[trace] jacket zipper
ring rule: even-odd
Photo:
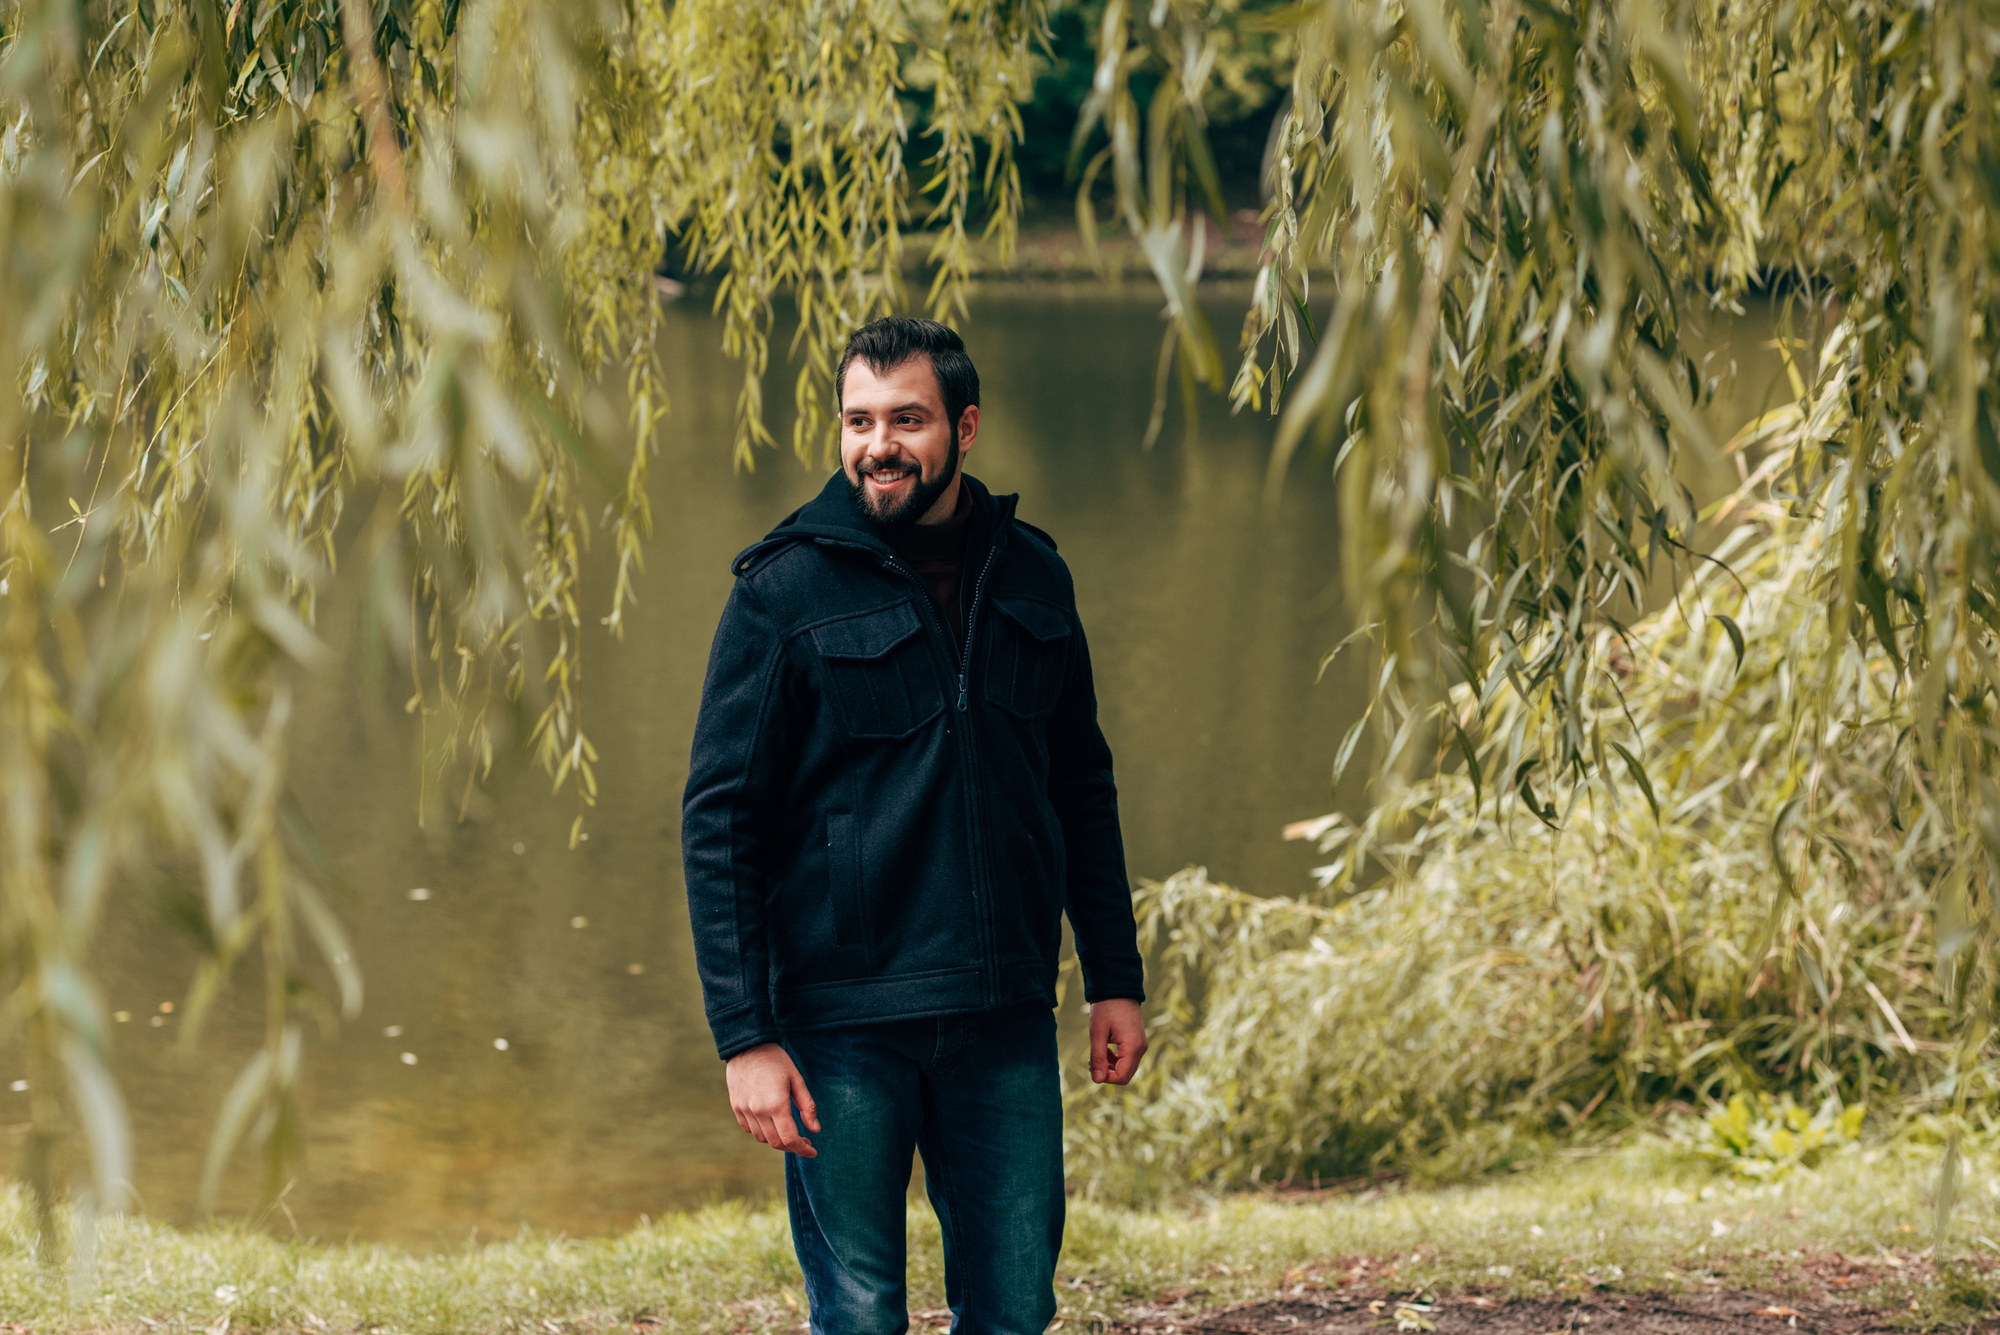
[[[975,744],[968,719],[960,722],[968,799],[972,807],[972,873],[977,891],[976,916],[982,942],[982,999],[988,1008],[998,1003],[998,957],[993,948],[990,924],[993,896],[983,856],[984,808],[977,781],[978,769]],[[969,667],[983,591],[998,554],[1000,530],[996,529],[968,607],[965,643],[958,657],[958,687],[957,712],[967,714]],[[914,570],[892,555],[886,564],[904,574],[917,588],[935,629],[949,648],[952,640],[927,587]]]
[[[968,709],[968,675],[974,636],[976,631],[977,615],[983,596],[984,587],[998,553],[998,542],[990,545],[986,560],[974,588],[974,592],[967,614],[966,639],[959,665],[957,709],[963,714]]]

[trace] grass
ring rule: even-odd
[[[1204,1199],[1146,1211],[1073,1200],[1060,1286],[1063,1328],[1078,1329],[1128,1313],[1132,1304],[1199,1289],[1208,1303],[1230,1302],[1369,1261],[1369,1282],[1390,1290],[1484,1286],[1529,1296],[1593,1286],[1629,1289],[1778,1284],[1789,1263],[1830,1249],[1852,1256],[1892,1256],[1875,1300],[1905,1311],[1914,1299],[1916,1325],[1963,1322],[1991,1293],[1979,1270],[1910,1263],[1927,1245],[1936,1148],[1876,1144],[1771,1185],[1734,1180],[1661,1145],[1552,1161],[1533,1171],[1459,1187],[1284,1200],[1262,1195]],[[101,1225],[93,1273],[48,1269],[32,1257],[30,1213],[18,1192],[0,1200],[0,1321],[42,1335],[87,1331],[260,1331],[434,1333],[529,1331],[591,1332],[645,1322],[665,1332],[798,1329],[804,1300],[782,1211],[725,1205],[667,1219],[612,1238],[576,1240],[530,1234],[428,1257],[386,1247],[285,1240],[236,1225],[187,1232],[131,1218]],[[1973,1155],[1945,1254],[1968,1258],[1999,1251],[2000,1157]],[[936,1224],[924,1206],[911,1210],[913,1308],[942,1307]]]

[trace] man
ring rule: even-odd
[[[691,754],[683,827],[686,880],[704,997],[738,1123],[758,1140],[784,1152],[792,1228],[816,1333],[874,1335],[906,1331],[904,1200],[915,1148],[943,1234],[952,1329],[964,1335],[1043,1331],[1056,1310],[1052,1286],[1063,1221],[1060,1106],[1053,1010],[1063,914],[1071,920],[1090,1010],[1090,1071],[1096,1082],[1128,1083],[1143,1052],[1141,969],[1118,825],[1110,752],[1097,725],[1089,660],[1068,571],[1048,536],[1013,517],[1017,496],[995,497],[960,468],[979,431],[978,376],[957,334],[933,321],[890,317],[855,332],[838,369],[841,469],[817,496],[734,561],[737,581],[716,634]]]

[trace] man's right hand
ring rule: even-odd
[[[800,1132],[792,1114],[794,1103],[806,1128],[816,1133],[821,1130],[814,1102],[801,1075],[783,1046],[771,1042],[741,1052],[726,1062],[726,1081],[733,1111],[741,1127],[759,1141],[779,1150],[814,1158],[817,1151]]]

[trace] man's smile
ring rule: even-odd
[[[907,480],[917,476],[917,469],[905,466],[883,467],[865,471],[863,475],[872,488],[881,491],[889,491]]]

